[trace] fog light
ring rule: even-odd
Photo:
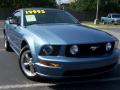
[[[59,65],[61,64],[54,63],[50,63],[50,66],[57,67],[61,66]]]
[[[60,67],[60,64],[56,63],[54,63],[46,61],[41,60],[40,63],[41,64],[45,65],[46,66],[59,67]]]

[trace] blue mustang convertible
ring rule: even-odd
[[[22,71],[24,75],[30,79],[35,79],[40,76],[41,77],[54,78],[58,78],[79,77],[100,74],[110,70],[117,64],[118,60],[118,55],[117,50],[118,40],[114,37],[112,35],[108,34],[105,32],[88,27],[81,25],[80,25],[79,21],[72,16],[72,15],[67,12],[60,10],[56,9],[44,8],[23,8],[25,9],[20,9],[15,11],[12,16],[8,18],[5,22],[4,28],[3,33],[4,31],[4,41],[5,41],[4,45],[6,50],[9,51],[13,50],[19,57],[19,64]]]

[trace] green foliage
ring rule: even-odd
[[[120,12],[120,8],[119,10],[120,6],[120,0],[103,0],[105,1],[101,0],[100,5],[100,10],[102,11],[109,12],[107,13],[112,12]]]
[[[82,11],[80,12],[85,11],[90,11],[88,12],[94,11],[92,12],[96,11],[96,8],[97,0],[75,0],[75,2],[72,2],[68,8],[75,11]],[[99,7],[102,13],[103,12],[120,12],[120,0],[99,0],[100,2]]]
[[[56,5],[56,0],[0,0],[0,7],[4,7],[17,8],[15,9],[19,8],[32,7],[55,7]]]
[[[77,11],[88,11],[94,9],[95,7],[96,2],[95,1],[97,0],[76,0],[76,1],[71,3],[69,7],[71,9]]]

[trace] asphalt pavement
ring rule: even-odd
[[[72,78],[60,80],[42,79],[43,80],[39,79],[38,81],[32,81],[26,78],[22,73],[19,67],[18,60],[18,56],[13,52],[6,52],[4,49],[3,33],[2,31],[3,23],[0,23],[0,90],[120,90],[120,65],[119,65],[110,73],[103,75],[95,76],[91,77],[77,78]],[[119,40],[120,35],[120,31],[113,31],[111,29],[109,33],[114,34]],[[105,31],[109,32],[106,30],[105,30]],[[120,44],[119,47],[120,49]]]

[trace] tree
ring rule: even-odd
[[[96,7],[95,8],[96,0],[75,0],[75,2],[72,2],[69,7],[71,9],[77,11],[91,11],[95,9]]]
[[[80,11],[83,12],[81,11],[88,12],[95,12],[96,10],[96,6],[97,0],[75,0],[75,2],[72,2],[68,8],[72,10],[79,11]],[[100,6],[99,4],[100,8],[99,6],[101,12],[107,12],[105,13],[114,12],[120,12],[119,7],[120,9],[120,0],[100,0]]]
[[[0,0],[0,7],[5,7],[17,9],[18,8],[32,7],[55,7],[56,5],[56,0],[28,0],[30,1],[26,0]]]

